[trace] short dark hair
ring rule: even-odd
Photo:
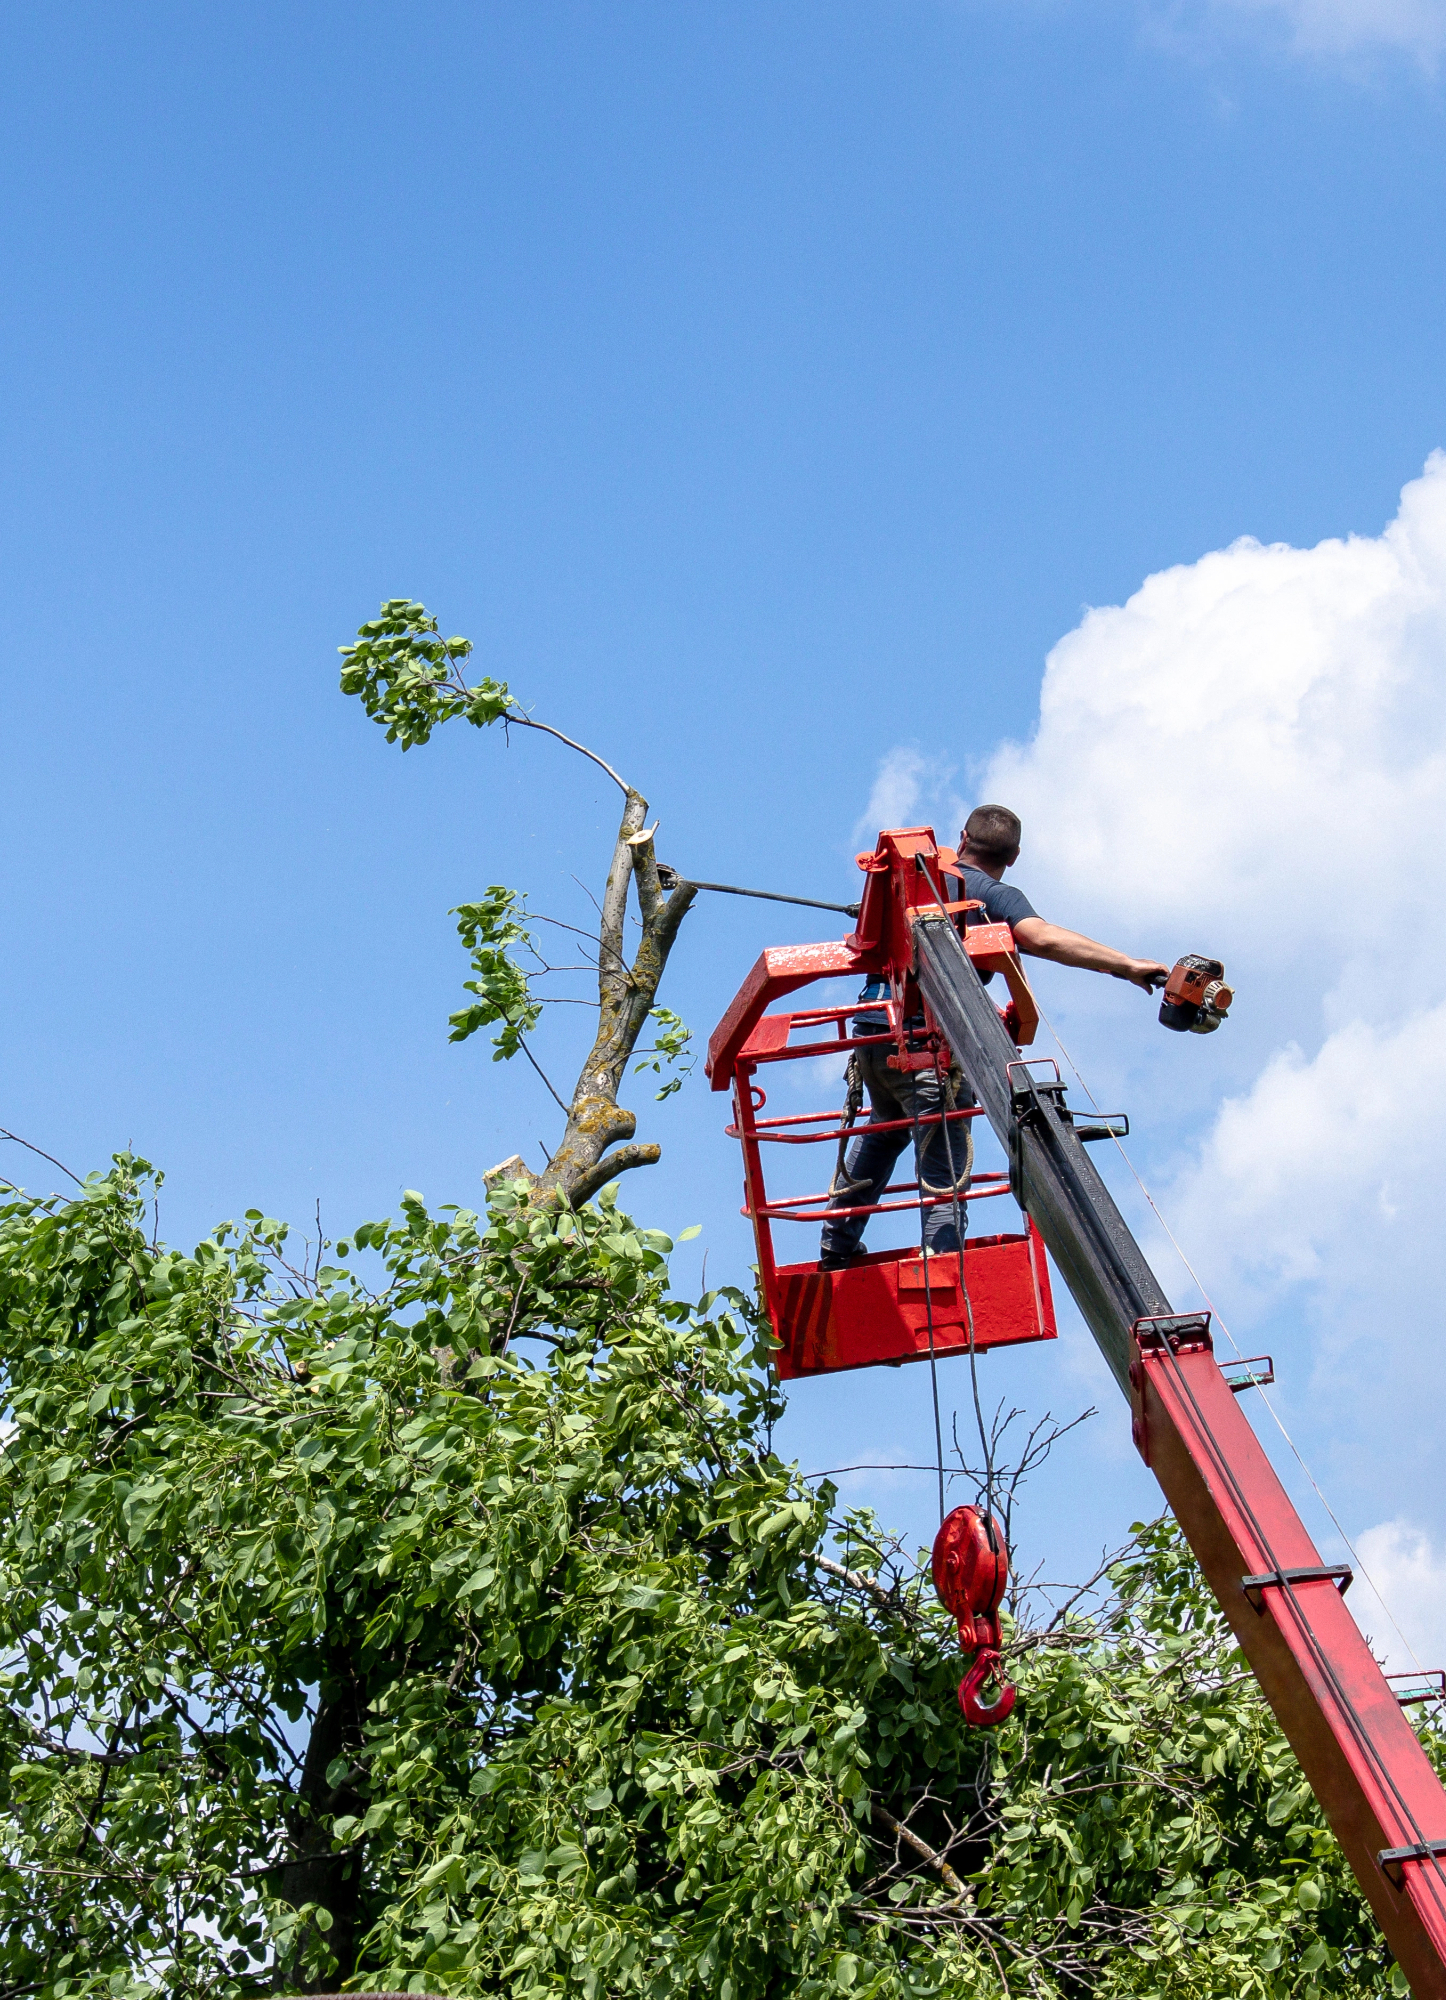
[[[1023,824],[1012,810],[996,804],[986,804],[974,809],[967,818],[960,839],[961,848],[967,840],[972,850],[990,862],[1008,862],[1020,845]]]

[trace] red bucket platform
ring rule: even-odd
[[[888,1250],[870,1255],[843,1271],[820,1272],[816,1263],[781,1266],[775,1272],[779,1305],[772,1321],[781,1344],[774,1363],[782,1379],[880,1364],[897,1366],[930,1355],[929,1304],[933,1311],[933,1349],[936,1359],[969,1352],[970,1336],[964,1301],[967,1293],[975,1351],[1057,1337],[1043,1243],[1031,1224],[1025,1233],[966,1238],[962,1289],[955,1254],[928,1259],[926,1300],[925,1263],[917,1250]]]
[[[821,1271],[816,1261],[779,1264],[774,1251],[773,1224],[784,1221],[822,1227],[829,1191],[769,1199],[763,1164],[764,1146],[837,1146],[845,1131],[843,1110],[770,1117],[756,1075],[771,1065],[842,1055],[873,1045],[904,1049],[901,1021],[922,1005],[912,980],[894,983],[891,996],[869,1006],[887,1016],[887,1030],[869,1038],[849,1034],[860,1003],[769,1014],[769,1001],[821,979],[881,973],[889,964],[894,912],[881,893],[886,884],[879,859],[907,849],[909,890],[957,920],[967,906],[948,902],[940,864],[954,861],[922,828],[881,835],[879,857],[859,857],[870,878],[856,934],[837,943],[774,948],[764,953],[711,1040],[708,1069],[715,1090],[732,1083],[735,1117],[727,1132],[743,1144],[745,1213],[753,1221],[761,1288],[777,1343],[775,1370],[784,1379],[929,1358],[939,1358],[1057,1337],[1044,1245],[1028,1217],[1021,1232],[966,1237],[962,1261],[958,1252],[923,1257],[919,1248],[881,1250],[860,1257],[841,1270]],[[1034,1011],[1007,926],[981,925],[964,932],[965,947],[980,969],[1002,971],[1032,1033]],[[923,1197],[914,1178],[891,1184],[865,1214],[909,1212],[950,1203],[948,1197]],[[975,1173],[963,1199],[971,1204],[1010,1194],[1007,1172]],[[890,1130],[908,1135],[905,1155],[912,1171],[912,1119],[880,1124],[860,1120],[848,1137]],[[919,1118],[920,1129],[947,1122],[961,1126],[982,1113],[972,1106]],[[907,1060],[912,1069],[934,1063],[933,1055]]]

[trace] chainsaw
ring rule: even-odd
[[[1175,964],[1165,985],[1158,1018],[1163,1026],[1177,1032],[1209,1033],[1215,1030],[1226,1016],[1234,998],[1233,989],[1224,983],[1223,962],[1201,955],[1186,955]]]

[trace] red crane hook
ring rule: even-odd
[[[932,1572],[937,1595],[958,1624],[961,1648],[976,1655],[959,1687],[958,1699],[966,1721],[978,1728],[994,1727],[1006,1720],[1015,1706],[1018,1691],[1002,1676],[998,1611],[1007,1586],[1008,1566],[1003,1536],[994,1517],[962,1505],[949,1513],[936,1536],[932,1556]],[[980,1700],[983,1689],[992,1679],[1000,1689],[992,1704]]]

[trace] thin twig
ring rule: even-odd
[[[517,1316],[519,1305],[526,1282],[525,1273],[519,1280],[513,1299],[511,1310],[500,1349],[496,1351],[500,1355],[506,1354]]]
[[[528,1047],[525,1037],[519,1030],[518,1045],[555,1100],[566,1116],[569,1115],[569,1107],[564,1102]]]
[[[878,1818],[901,1840],[909,1846],[935,1870],[956,1899],[961,1902],[968,1898],[969,1892],[965,1884],[945,1858],[934,1850],[919,1836],[877,1802],[872,1802],[871,1813]]]
[[[626,795],[632,789],[606,761],[586,747],[552,726],[538,721],[520,712],[510,711],[507,717],[509,723],[532,728],[549,734],[591,760],[607,773]]]
[[[57,1159],[8,1129],[0,1128],[0,1138],[16,1143],[45,1159],[64,1173],[78,1186],[84,1185],[79,1176]]]

